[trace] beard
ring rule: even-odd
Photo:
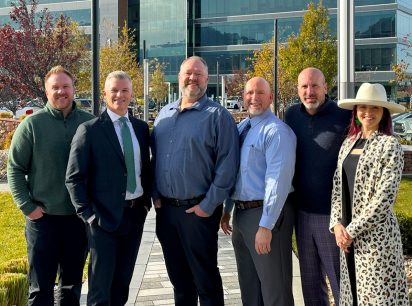
[[[207,86],[203,87],[198,84],[196,88],[189,88],[189,86],[187,86],[191,84],[186,84],[181,88],[182,94],[183,96],[192,99],[197,99],[203,96],[206,91],[206,87]]]
[[[318,100],[317,99],[315,103],[312,103],[302,102],[304,105],[306,109],[313,110],[317,110],[322,104],[322,102]]]

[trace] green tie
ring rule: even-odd
[[[126,121],[128,121],[126,117],[120,117],[119,120],[122,123],[121,132],[123,144],[123,148],[125,160],[127,171],[127,191],[131,192],[131,193],[135,192],[136,188],[135,166],[134,159],[133,145],[130,131]]]

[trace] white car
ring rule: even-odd
[[[28,115],[32,114],[37,111],[41,109],[43,109],[42,108],[34,104],[29,102],[24,107],[17,110],[16,113],[15,117],[18,118],[19,118],[23,115]]]
[[[235,109],[237,110],[243,107],[243,102],[241,98],[242,97],[236,96],[232,97],[228,97],[226,101],[226,108],[231,109]]]

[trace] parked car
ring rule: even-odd
[[[240,96],[236,96],[232,97],[228,97],[226,101],[226,108],[231,109],[236,109],[236,110],[241,108],[242,106],[243,108],[243,101]]]
[[[405,139],[409,141],[412,141],[412,115],[411,117],[396,121],[394,124],[394,133],[400,137]]]
[[[17,108],[15,117],[18,118],[19,118],[23,115],[28,115],[32,114],[37,111],[43,108],[39,106],[38,105],[31,101],[24,105],[24,107],[18,109]]]
[[[392,115],[392,120],[393,126],[395,122],[406,119],[411,118],[412,118],[412,112],[405,112],[403,113],[399,113]]]
[[[92,113],[92,101],[91,99],[77,98],[76,97],[75,102],[76,104],[79,108],[91,113]]]

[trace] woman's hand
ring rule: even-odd
[[[345,227],[341,224],[336,224],[334,227],[334,232],[337,244],[338,247],[346,253],[349,253],[349,249],[348,249],[353,242],[353,240],[347,231]]]

